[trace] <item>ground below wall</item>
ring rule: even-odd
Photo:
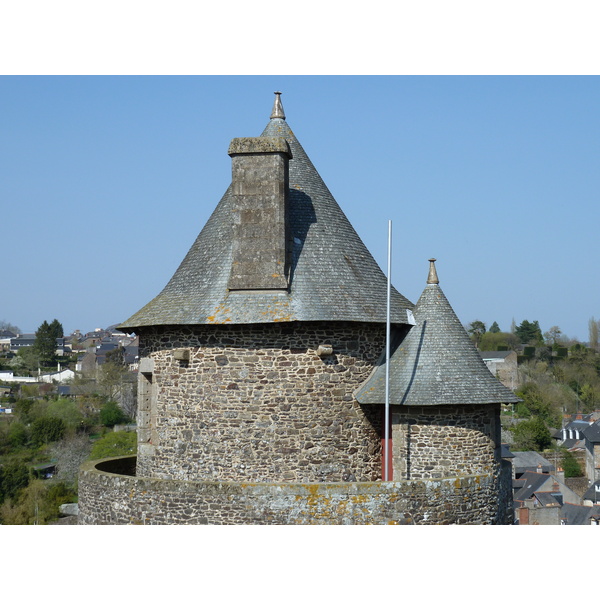
[[[495,524],[498,512],[498,482],[496,477],[489,475],[401,482],[363,482],[306,484],[172,481],[126,475],[131,472],[132,456],[125,459],[112,459],[85,463],[81,469],[79,483],[79,524],[363,524]]]

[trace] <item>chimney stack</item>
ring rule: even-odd
[[[231,291],[243,291],[284,290],[288,288],[286,259],[287,253],[286,213],[289,182],[289,160],[292,156],[288,143],[283,137],[258,137],[254,138],[236,138],[231,142],[228,152],[232,159],[232,182],[234,225],[233,261],[228,286]]]

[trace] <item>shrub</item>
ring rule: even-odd
[[[516,449],[528,451],[529,450],[539,451],[552,447],[552,438],[548,429],[540,417],[535,417],[529,420],[520,422],[512,428]]]
[[[129,420],[119,405],[113,401],[108,401],[100,411],[100,420],[103,425],[107,427],[112,427],[115,425],[128,422]]]
[[[561,465],[564,471],[564,477],[579,477],[583,476],[583,472],[579,463],[576,459],[569,451],[563,450],[563,455]]]
[[[38,446],[51,442],[60,440],[64,435],[66,428],[64,421],[57,417],[40,417],[34,421],[31,427],[31,437],[34,444]]]
[[[135,455],[137,446],[137,437],[136,432],[128,432],[123,431],[119,432],[108,432],[105,436],[94,442],[90,456],[90,459],[98,459],[119,456]]]

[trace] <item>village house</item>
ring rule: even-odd
[[[492,374],[498,378],[500,382],[511,390],[515,390],[518,386],[518,370],[517,353],[512,349],[507,351],[480,351],[481,358]]]

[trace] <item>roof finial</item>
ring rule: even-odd
[[[433,259],[429,259],[430,263],[429,272],[427,282],[427,284],[438,284],[439,282],[435,266],[435,263],[436,259],[432,258]]]
[[[285,120],[285,116],[283,108],[280,97],[282,92],[276,91],[275,94],[276,95],[272,112],[270,117],[271,119],[278,118]]]

